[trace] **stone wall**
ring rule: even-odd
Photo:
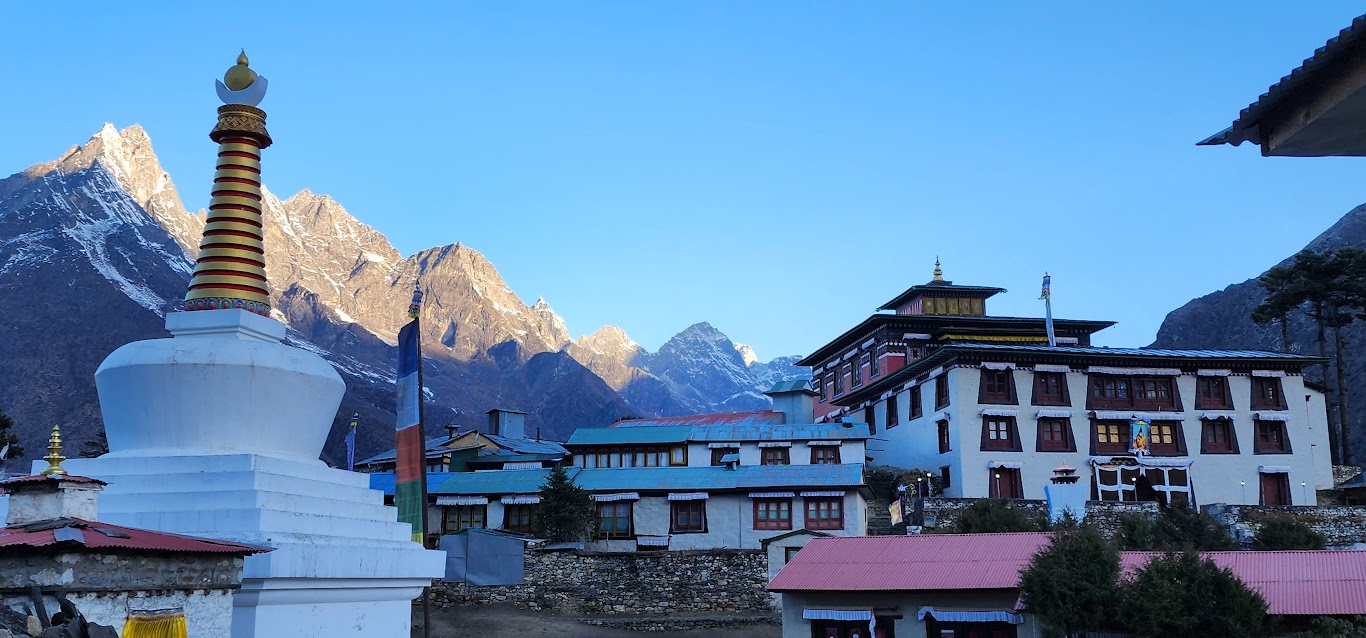
[[[1120,519],[1124,516],[1134,514],[1155,518],[1159,515],[1159,508],[1157,502],[1087,501],[1085,521],[1095,526],[1108,538],[1113,538],[1118,529]]]
[[[1305,506],[1259,506],[1214,504],[1200,508],[1226,527],[1243,548],[1250,548],[1257,530],[1263,522],[1271,518],[1286,517],[1304,522],[1325,538],[1326,546],[1330,549],[1366,549],[1366,506],[1309,507]]]
[[[772,612],[769,594],[764,590],[768,577],[766,554],[759,550],[727,550],[613,553],[550,551],[529,547],[525,554],[526,579],[523,585],[482,587],[455,583],[439,583],[433,587],[433,601],[442,606],[504,602],[536,610],[547,609],[563,613],[589,615],[735,613]]]
[[[924,499],[924,526],[939,531],[945,531],[953,528],[961,511],[983,499],[963,498],[934,497]],[[1048,511],[1046,500],[1013,499],[1006,502],[1012,508],[1021,509],[1033,519],[1040,523],[1047,521]]]

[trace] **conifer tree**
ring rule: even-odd
[[[14,420],[3,412],[0,412],[0,450],[8,445],[8,452],[0,461],[8,459],[21,458],[25,452],[24,448],[19,444],[19,439],[17,434],[14,430]]]
[[[540,491],[540,502],[537,516],[533,522],[533,531],[536,536],[555,542],[570,542],[582,540],[588,533],[596,517],[593,500],[588,491],[575,484],[564,468],[556,464]]]

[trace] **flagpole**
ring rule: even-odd
[[[418,402],[418,425],[421,442],[420,475],[421,504],[420,515],[420,528],[422,532],[423,546],[426,546],[428,514],[427,493],[427,470],[425,452],[425,388],[423,380],[423,366],[420,323],[421,303],[420,279],[415,281],[413,306],[410,308],[416,332]],[[430,585],[423,587],[422,599],[423,617],[423,638],[430,638]]]
[[[1046,310],[1045,324],[1049,347],[1057,346],[1055,335],[1054,326],[1051,310],[1051,277],[1046,271],[1043,280],[1041,299],[1045,301],[1045,312]]]

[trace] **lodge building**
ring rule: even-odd
[[[1090,337],[1113,321],[1054,320],[1055,345],[1049,345],[1045,319],[988,315],[986,302],[1003,288],[956,285],[944,279],[937,263],[932,281],[905,290],[866,320],[797,363],[811,368],[816,391],[818,421],[851,417],[867,423],[871,436],[867,452],[874,463],[938,472],[944,496],[1042,499],[1053,469],[1063,464],[1081,468],[1094,500],[1149,500],[1175,504],[1313,505],[1317,489],[1332,487],[1324,393],[1305,382],[1301,371],[1321,360],[1296,354],[1237,350],[1175,350],[1093,347]],[[1147,454],[1131,454],[1131,420],[1147,421]]]

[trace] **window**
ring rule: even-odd
[[[671,501],[671,533],[701,533],[706,531],[706,499]]]
[[[1070,452],[1075,450],[1071,433],[1071,423],[1069,418],[1040,418],[1037,420],[1038,432],[1036,446],[1036,451],[1045,452]]]
[[[843,497],[806,497],[805,502],[805,528],[813,530],[830,529],[844,529],[842,510]]]
[[[816,384],[820,391],[819,402],[824,403],[829,399],[829,384],[825,381],[824,377],[818,377],[816,380]]]
[[[722,466],[726,464],[721,459],[726,455],[739,453],[739,447],[726,447],[722,448],[713,448],[711,451],[711,466]]]
[[[935,378],[935,387],[936,409],[941,409],[949,405],[950,398],[949,395],[949,388],[947,380],[948,373],[946,372]]]
[[[504,515],[503,530],[524,533],[531,533],[533,512],[534,505],[526,504],[507,504],[503,505]]]
[[[790,464],[790,451],[788,447],[767,447],[761,449],[761,465],[786,465]]]
[[[1016,427],[1016,417],[1004,416],[984,416],[981,446],[981,450],[1010,451],[1020,451],[1019,439]]]
[[[949,466],[941,466],[940,471],[940,476],[941,480],[940,485],[941,490],[951,488],[951,472]]]
[[[909,413],[909,418],[913,419],[921,417],[923,413],[922,406],[922,390],[920,385],[916,385],[909,389],[908,393]]]
[[[1053,406],[1070,405],[1064,374],[1055,372],[1035,372],[1034,377],[1034,388],[1032,400],[1032,405]]]
[[[669,464],[675,466],[683,466],[687,465],[686,450],[686,446],[673,446],[670,451]]]
[[[950,451],[950,442],[949,425],[947,420],[941,420],[937,422],[937,429],[940,454],[946,453]]]
[[[1128,464],[1095,465],[1095,478],[1093,482],[1096,500],[1107,501],[1137,501],[1137,482],[1141,472],[1135,461],[1129,459]]]
[[[869,434],[871,435],[876,434],[875,416],[876,417],[874,406],[872,404],[865,406],[863,419],[868,428]]]
[[[784,530],[791,529],[791,499],[755,499],[754,504],[754,530]]]
[[[1132,458],[1113,463],[1095,466],[1095,479],[1093,483],[1093,499],[1105,501],[1154,501],[1167,505],[1190,507],[1194,505],[1188,467],[1154,467],[1142,468]]]
[[[444,511],[443,532],[450,533],[469,528],[480,529],[485,528],[486,512],[486,505],[461,505],[457,506],[445,506]]]
[[[1015,395],[1012,370],[996,370],[983,368],[981,372],[981,376],[979,388],[979,403],[996,404],[1017,404]]]
[[[1129,449],[1129,440],[1128,435],[1129,423],[1121,421],[1095,421],[1094,429],[1095,437],[1095,454],[1127,454]]]
[[[1286,409],[1281,387],[1280,379],[1276,377],[1252,377],[1252,409]]]
[[[843,368],[837,368],[834,373],[833,384],[833,391],[835,396],[843,395]]]
[[[840,446],[813,446],[811,449],[811,464],[840,464]]]
[[[811,620],[812,636],[820,638],[896,638],[894,626],[900,616],[893,617],[875,616],[876,628],[870,633],[868,629],[870,624],[867,620],[846,621],[838,620]],[[965,629],[961,629],[956,635],[962,637],[975,636],[978,634],[971,634]],[[992,634],[981,633],[982,638],[998,638]],[[937,638],[942,635],[936,630],[932,635]],[[941,634],[948,637],[956,634],[950,633]],[[998,631],[1000,638],[1004,638],[1005,634]],[[927,622],[932,622],[934,617],[930,616]],[[949,627],[949,625],[939,625],[943,627]]]
[[[791,561],[797,554],[802,547],[785,547],[784,550],[784,564]]]
[[[1288,506],[1292,504],[1288,475],[1284,473],[1260,473],[1260,505]]]
[[[1238,453],[1234,429],[1230,420],[1226,418],[1206,419],[1202,421],[1202,453]]]
[[[1171,421],[1161,422],[1155,421],[1150,424],[1149,432],[1150,436],[1150,450],[1152,455],[1159,456],[1176,456],[1183,455],[1185,450],[1181,425],[1179,421]]]
[[[1019,468],[1001,468],[989,468],[989,498],[1018,499],[1024,498]]]
[[[871,354],[869,360],[869,377],[877,377],[880,373],[879,359],[876,347]]]
[[[1145,376],[1133,377],[1097,374],[1091,376],[1091,391],[1088,403],[1089,408],[1102,408],[1179,409],[1179,402],[1172,378],[1168,377]]]
[[[1254,454],[1275,454],[1290,453],[1291,449],[1286,433],[1284,421],[1254,420],[1255,437]]]
[[[632,501],[612,501],[597,503],[598,514],[597,539],[626,539],[633,536]]]
[[[894,394],[886,399],[886,416],[884,428],[889,429],[899,424],[898,405],[898,397]]]
[[[848,367],[850,371],[851,379],[850,385],[854,388],[860,387],[862,384],[862,365],[860,361],[856,359]]]
[[[652,467],[668,465],[686,465],[686,445],[678,445],[670,447],[643,447],[600,449],[588,454],[582,455],[582,466],[589,468]]]
[[[1196,409],[1232,409],[1232,404],[1228,389],[1227,378],[1214,376],[1197,376]]]

